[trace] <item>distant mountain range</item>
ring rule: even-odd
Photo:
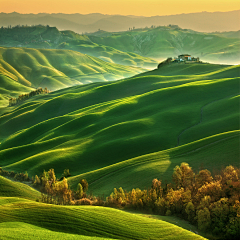
[[[0,26],[6,27],[10,25],[14,26],[17,25],[35,25],[40,24],[44,25],[55,26],[61,30],[72,30],[78,33],[87,32],[94,32],[100,29],[106,31],[116,32],[117,31],[125,31],[131,28],[151,27],[152,25],[159,26],[172,24],[173,25],[178,25],[182,28],[192,29],[196,31],[204,32],[223,31],[235,31],[239,30],[240,10],[225,12],[204,12],[194,13],[163,16],[151,16],[153,17],[136,16],[106,15],[98,13],[84,15],[82,14],[69,14],[57,13],[49,14],[45,13],[33,14],[20,14],[16,12],[10,13],[0,13]]]

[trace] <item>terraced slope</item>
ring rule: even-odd
[[[40,192],[37,191],[25,184],[19,182],[15,182],[8,179],[4,177],[0,176],[0,197],[15,197],[24,198],[26,199],[35,200],[41,196]]]
[[[199,168],[202,161],[208,169],[220,168],[228,164],[237,164],[239,160],[238,136],[239,122],[239,66],[231,66],[200,64],[195,64],[191,66],[198,75],[187,75],[190,65],[183,64],[177,66],[176,73],[180,72],[185,75],[164,76],[156,74],[164,73],[164,68],[131,78],[115,82],[97,83],[60,90],[44,96],[37,96],[16,107],[10,112],[0,117],[1,139],[0,152],[1,166],[8,170],[21,171],[28,171],[30,175],[39,174],[45,169],[54,168],[59,177],[65,168],[69,168],[72,175],[78,176],[70,180],[73,186],[84,175],[90,183],[90,189],[95,193],[109,193],[113,187],[120,186],[129,188],[147,186],[154,177],[171,180],[172,170],[176,165],[187,159],[193,162],[195,168]],[[190,152],[220,140],[216,144],[195,153]],[[180,157],[175,152],[181,151],[186,157]],[[228,134],[234,134],[234,138],[228,138]],[[154,157],[150,154],[158,151]],[[215,161],[222,163],[216,166]],[[129,165],[128,170],[124,168]]]
[[[91,236],[94,240],[95,236],[110,239],[114,238],[117,239],[179,239],[180,236],[183,239],[204,239],[203,237],[169,223],[159,220],[142,217],[137,215],[124,212],[115,209],[89,206],[81,206],[77,207],[73,206],[61,206],[44,204],[15,198],[0,198],[0,210],[2,217],[0,219],[0,224],[1,234],[6,238],[6,231],[10,229],[12,230],[8,232],[8,237],[14,237],[18,232],[23,230],[22,237],[25,236],[29,239],[33,236],[43,239],[50,236],[55,238],[60,237],[68,239],[75,239],[78,235]],[[65,233],[70,233],[76,235],[63,234]],[[11,229],[14,223],[15,228]],[[58,231],[61,230],[58,234],[54,231]],[[90,239],[84,237],[80,239]],[[60,225],[62,229],[58,229]]]
[[[0,105],[7,105],[9,96],[14,97],[29,92],[35,88],[41,87],[43,88],[47,87],[48,89],[53,90],[64,88],[74,85],[83,84],[91,82],[102,82],[110,80],[115,80],[135,75],[135,74],[143,72],[143,69],[119,65],[112,63],[108,63],[100,59],[76,52],[64,50],[42,50],[22,48],[8,48],[0,47]]]

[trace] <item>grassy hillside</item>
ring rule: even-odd
[[[144,217],[114,209],[109,208],[86,206],[62,206],[43,204],[15,198],[0,198],[0,209],[2,217],[0,219],[0,223],[1,235],[3,232],[3,239],[6,238],[6,231],[10,229],[8,233],[8,237],[13,237],[21,231],[21,236],[25,236],[29,239],[31,236],[35,236],[41,239],[44,239],[50,236],[55,238],[58,237],[69,239],[69,238],[74,239],[80,235],[105,238],[110,239],[114,238],[117,239],[179,239],[180,236],[183,239],[204,239],[204,238],[184,229],[163,221]],[[69,235],[63,233],[70,233],[76,235]],[[62,231],[58,233],[54,231]],[[14,223],[14,228],[12,228]]]
[[[239,160],[238,136],[239,122],[239,66],[232,66],[201,64],[181,64],[176,67],[176,73],[183,75],[163,76],[169,70],[169,66],[131,78],[114,82],[96,83],[64,89],[51,93],[45,96],[36,96],[18,106],[13,107],[12,111],[0,117],[0,133],[1,143],[0,148],[1,166],[8,170],[21,171],[27,171],[31,174],[39,174],[45,169],[54,168],[59,177],[65,168],[69,168],[72,175],[77,177],[70,179],[73,186],[83,176],[87,178],[94,193],[109,193],[113,187],[121,186],[129,189],[133,187],[148,186],[153,177],[171,180],[172,170],[175,165],[187,160],[193,163],[194,168],[199,168],[202,162],[206,168],[211,170],[215,168],[220,169],[227,164],[237,164]],[[176,152],[180,151],[187,157],[180,157]],[[190,153],[199,148],[204,150]],[[153,156],[150,154],[161,151]],[[196,71],[196,75],[191,74]]]
[[[240,131],[231,131],[233,132],[228,132],[202,139],[189,144],[170,149],[149,154],[127,160],[105,167],[69,178],[69,182],[75,189],[80,179],[87,178],[90,184],[88,189],[98,195],[106,194],[107,195],[111,193],[115,187],[117,188],[122,187],[129,191],[133,188],[137,188],[146,189],[150,187],[151,181],[155,178],[161,179],[163,183],[171,181],[174,167],[181,164],[183,162],[187,162],[195,170],[204,169],[208,169],[214,172],[221,170],[223,166],[232,164],[233,165],[239,167],[239,159],[240,155],[238,147],[240,143]],[[218,164],[216,166],[216,160]]]
[[[8,76],[7,76],[9,72],[3,71],[6,70],[2,68],[2,70],[0,67],[0,108],[8,105],[9,103],[9,98],[12,97],[16,98],[17,97],[22,94],[28,93],[32,91],[34,89],[30,87],[29,86],[25,86],[22,84],[12,79],[11,76]],[[13,75],[12,75],[13,78],[15,76]],[[0,111],[1,113],[1,109]],[[5,74],[7,75],[4,75]]]
[[[113,63],[121,64],[130,66],[134,66],[154,69],[157,65],[157,61],[146,57],[141,56],[135,53],[121,51],[108,46],[106,46],[92,42],[87,35],[81,35],[69,30],[65,31],[60,31],[55,27],[49,27],[39,25],[41,26],[26,27],[0,28],[0,46],[13,47],[22,47],[42,49],[61,49],[77,51],[81,53],[96,57],[108,62]]]
[[[151,29],[138,29],[130,31],[115,33],[110,36],[101,37],[95,36],[88,36],[95,43],[106,45],[124,51],[134,52],[143,56],[157,59],[161,59],[169,57],[175,57],[180,54],[187,53],[197,57],[204,61],[208,61],[218,63],[226,63],[239,64],[240,54],[239,48],[240,42],[236,34],[225,34],[227,35],[201,33],[190,30],[182,29],[174,25],[173,26],[163,27],[159,27]]]
[[[101,82],[119,79],[137,74],[143,72],[143,69],[119,65],[112,63],[108,63],[100,59],[76,52],[65,50],[51,50],[20,48],[10,48],[0,47],[0,80],[1,84],[0,89],[0,106],[9,104],[8,103],[9,96],[14,97],[24,93],[28,93],[35,88],[41,87],[43,88],[47,87],[48,89],[53,90],[64,88],[74,85],[83,84],[91,82]]]
[[[11,238],[14,239],[25,240],[25,239],[29,240],[34,239],[44,240],[53,239],[77,239],[81,238],[83,240],[92,240],[97,239],[95,240],[111,239],[109,238],[91,237],[82,235],[72,234],[48,230],[44,228],[38,227],[37,226],[21,222],[13,221],[15,222],[8,222],[0,223],[1,237],[3,240]]]
[[[92,237],[88,236],[80,235],[60,232],[48,230],[44,228],[37,227],[37,226],[20,222],[5,222],[0,224],[1,235],[1,239],[5,240],[10,238],[22,240],[29,239],[29,240],[34,239],[44,240],[51,239],[77,239],[81,238],[83,240],[95,240],[113,239],[111,238]]]
[[[16,197],[28,199],[35,200],[41,196],[40,192],[37,191],[25,184],[19,182],[15,182],[8,179],[4,177],[0,176],[0,197]]]

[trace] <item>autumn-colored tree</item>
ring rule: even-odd
[[[210,170],[209,172],[206,168],[205,170],[201,170],[198,174],[195,175],[195,181],[196,187],[197,189],[201,187],[205,184],[207,184],[213,181],[213,179],[211,175]]]
[[[86,179],[81,179],[79,183],[82,185],[83,191],[84,193],[87,192],[88,188],[88,183]]]
[[[69,169],[65,169],[63,175],[63,177],[67,178],[67,177],[71,176]]]
[[[191,202],[189,202],[186,204],[185,211],[187,213],[188,219],[190,222],[194,222],[196,214],[195,212],[195,208],[193,203]]]
[[[155,178],[154,180],[153,178],[152,185],[152,189],[154,189],[155,190],[158,197],[162,197],[162,194],[163,190],[161,184],[162,186],[162,182],[159,180]]]
[[[176,185],[177,188],[182,188],[186,189],[187,188],[192,189],[192,184],[194,181],[194,173],[192,169],[189,165],[188,163],[181,163],[181,165],[174,168],[173,176],[173,180]]]
[[[38,176],[39,175],[35,175],[35,179],[33,185],[36,186],[40,186],[41,182]]]
[[[222,186],[220,182],[218,181],[214,181],[204,185],[198,189],[196,196],[196,198],[198,201],[205,196],[210,196],[212,200],[213,201],[217,201],[222,197],[223,193]]]
[[[209,208],[210,210],[211,217],[212,223],[212,229],[213,233],[219,235],[219,234],[223,234],[226,231],[225,228],[227,225],[229,221],[229,214],[230,210],[228,200],[227,198],[221,198],[220,200],[211,204]]]
[[[48,181],[52,182],[50,183],[53,184],[56,182],[56,178],[55,174],[54,169],[50,169],[48,172]]]
[[[81,199],[83,196],[83,192],[84,194],[83,189],[83,188],[81,184],[79,183],[77,187],[76,197],[79,199]]]
[[[202,209],[197,212],[198,226],[199,229],[203,231],[205,231],[209,229],[211,225],[211,219],[209,209],[205,207],[205,208]]]

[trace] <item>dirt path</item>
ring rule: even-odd
[[[206,104],[201,108],[200,115],[200,121],[192,126],[189,127],[183,130],[178,136],[177,141],[177,145],[175,146],[179,146],[180,144],[180,138],[182,134],[194,127],[202,123],[203,119],[203,109],[211,104],[215,103],[216,102],[221,101],[221,100],[229,98],[237,95],[239,93],[235,93],[237,94],[232,95],[216,100],[210,102]]]

